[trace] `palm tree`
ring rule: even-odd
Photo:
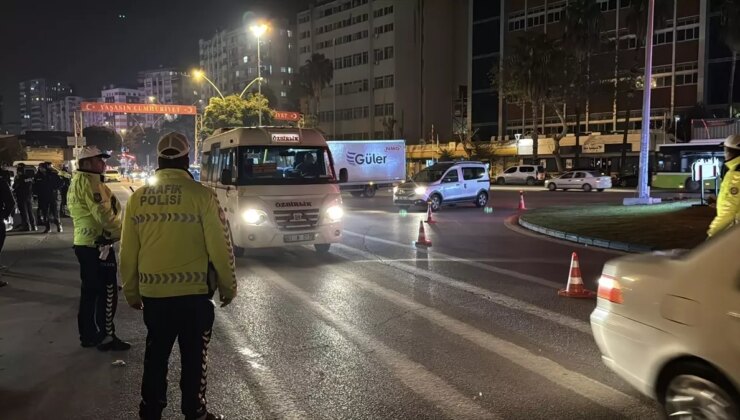
[[[740,0],[725,0],[722,6],[722,34],[725,43],[732,53],[732,61],[728,91],[728,101],[729,117],[733,118],[733,104],[734,84],[737,56],[740,51]]]
[[[326,58],[323,54],[314,53],[299,70],[300,78],[304,84],[308,86],[314,103],[313,114],[318,114],[321,95],[322,90],[330,84],[333,78],[333,64],[331,60]]]
[[[587,109],[590,101],[591,85],[591,60],[592,52],[597,49],[600,42],[600,31],[603,18],[600,4],[592,0],[572,0],[567,6],[565,15],[563,40],[565,44],[575,55],[578,62],[580,71],[586,73],[575,79],[586,82],[581,84],[580,89],[576,89],[574,97],[576,118],[575,134],[576,140],[575,158],[577,163],[580,152],[580,124],[581,106],[585,99]]]
[[[518,38],[510,54],[503,58],[503,73],[499,72],[498,65],[490,71],[492,86],[510,100],[531,104],[532,112],[532,135],[533,147],[532,152],[534,161],[538,160],[538,137],[539,133],[538,120],[538,114],[550,95],[550,87],[553,79],[552,64],[559,53],[554,41],[550,39],[544,34],[529,32]]]

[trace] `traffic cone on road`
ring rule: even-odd
[[[435,224],[437,223],[435,219],[434,221],[433,214],[431,203],[428,203],[428,208],[426,224]]]
[[[425,232],[424,225],[422,221],[420,221],[420,225],[419,229],[418,238],[416,242],[415,241],[415,246],[420,247],[428,247],[432,246],[432,242],[426,238]]]
[[[570,270],[566,289],[560,290],[558,291],[558,295],[563,297],[584,298],[591,298],[595,296],[595,292],[585,289],[583,282],[577,254],[573,251],[572,256]]]
[[[520,198],[518,208],[518,210],[526,210],[526,207],[524,199],[523,191],[520,190]]]

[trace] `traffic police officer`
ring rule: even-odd
[[[74,174],[68,193],[68,206],[74,225],[74,250],[80,265],[81,281],[81,295],[78,316],[78,326],[82,347],[97,347],[100,351],[117,350],[129,350],[130,344],[116,338],[113,319],[116,311],[117,303],[117,267],[115,254],[110,245],[119,240],[121,231],[120,208],[108,187],[103,183],[102,174],[105,169],[105,158],[111,157],[94,147],[88,147],[82,150],[78,158],[78,171]]]
[[[225,216],[214,193],[194,180],[188,171],[190,146],[184,135],[177,133],[169,133],[161,138],[157,146],[159,168],[147,185],[140,188],[129,198],[126,208],[121,247],[121,270],[124,292],[129,305],[136,309],[143,309],[147,335],[139,414],[142,419],[160,419],[167,402],[167,380],[168,362],[174,341],[178,339],[182,366],[181,371],[182,411],[186,419],[223,419],[208,412],[206,405],[206,392],[207,352],[214,320],[214,304],[211,299],[217,288],[222,306],[227,306],[236,295],[235,265],[229,231],[225,223]]]
[[[722,231],[734,225],[740,216],[740,135],[736,134],[728,137],[724,143],[725,164],[727,171],[722,181],[716,205],[717,215],[711,223],[707,233],[709,237],[715,236]]]

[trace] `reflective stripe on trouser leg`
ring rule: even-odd
[[[205,413],[207,402],[206,394],[207,384],[207,358],[208,346],[210,342],[212,330],[209,329],[203,333],[202,337],[201,370],[201,374],[199,394],[198,395],[201,406],[199,411]]]
[[[114,334],[113,321],[114,313],[113,306],[114,302],[115,292],[116,285],[109,283],[106,287],[106,299],[105,322],[105,329],[106,335],[111,336]]]

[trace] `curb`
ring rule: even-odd
[[[642,245],[632,244],[616,241],[612,241],[569,233],[537,225],[526,221],[519,217],[517,223],[522,227],[531,231],[558,239],[572,242],[588,246],[591,246],[632,253],[648,253],[654,251],[653,247]]]

